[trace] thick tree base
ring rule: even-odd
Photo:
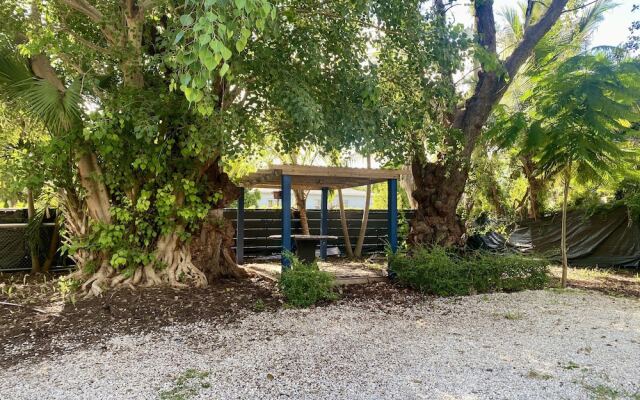
[[[448,247],[465,245],[465,227],[457,213],[457,207],[463,192],[466,179],[466,171],[458,169],[451,168],[439,163],[422,163],[415,161],[412,166],[414,179],[416,187],[412,194],[418,206],[410,224],[409,243],[413,246],[428,245],[426,246],[436,245]]]
[[[69,277],[83,282],[80,291],[88,297],[102,295],[106,290],[124,287],[133,288],[166,285],[177,288],[196,287],[205,287],[208,283],[207,276],[192,262],[190,249],[179,244],[178,235],[174,233],[163,237],[158,242],[156,254],[157,262],[138,267],[133,270],[119,271],[111,267],[106,257],[96,257],[100,266],[96,272],[92,273],[85,272],[87,268],[80,267],[78,271],[72,273]]]
[[[235,254],[232,249],[234,242],[234,236],[235,230],[232,224],[223,218],[223,209],[210,210],[207,221],[201,229],[200,233],[193,241],[191,246],[194,256],[194,263],[200,270],[204,272],[209,280],[214,280],[222,278],[227,278],[238,279],[245,278],[249,275],[244,269],[238,266],[235,260]]]

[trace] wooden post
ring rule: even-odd
[[[292,248],[291,235],[291,175],[281,175],[281,187],[282,193],[281,197],[282,227],[282,231],[281,235],[282,241],[282,254],[281,261],[283,270],[290,268],[290,262],[284,255],[285,252],[291,252]]]
[[[398,243],[397,233],[398,221],[397,198],[397,179],[388,179],[388,238],[390,247],[392,252],[394,253],[397,251]]]
[[[327,187],[323,187],[321,190],[321,212],[320,235],[328,235],[328,191],[329,191]],[[327,254],[327,239],[320,240],[320,256],[321,260],[326,260]]]
[[[237,201],[237,212],[236,235],[236,260],[237,264],[242,265],[244,257],[244,222],[245,190],[242,186],[240,189],[240,194]]]

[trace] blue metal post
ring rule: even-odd
[[[281,184],[282,194],[281,198],[282,212],[282,231],[281,235],[282,241],[282,250],[283,254],[281,260],[283,269],[286,269],[290,267],[289,259],[288,261],[283,253],[292,251],[291,232],[291,176],[287,175],[281,175]]]
[[[239,265],[243,264],[244,252],[244,214],[245,190],[242,186],[240,189],[240,194],[237,201],[237,212],[236,235],[236,261]]]
[[[328,235],[328,188],[324,187],[321,190],[321,214],[320,235]],[[327,239],[320,240],[320,257],[322,260],[326,260],[327,254]]]
[[[397,196],[397,179],[388,179],[388,236],[389,244],[393,253],[397,252],[398,242],[397,232],[398,224]]]

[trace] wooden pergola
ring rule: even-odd
[[[388,237],[391,250],[395,252],[397,248],[397,226],[398,222],[397,199],[397,181],[403,172],[399,170],[311,166],[287,165],[275,165],[248,175],[238,183],[243,189],[238,201],[237,218],[237,236],[236,251],[238,264],[242,264],[244,256],[244,188],[279,188],[282,192],[282,231],[281,236],[283,253],[292,250],[291,223],[291,189],[321,190],[321,216],[320,235],[326,236],[328,232],[328,193],[330,189],[340,189],[378,183],[387,181],[388,187]],[[320,240],[320,258],[325,260],[327,252],[327,245],[326,240]],[[282,256],[282,263],[283,269],[289,267],[287,260]]]

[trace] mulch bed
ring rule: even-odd
[[[70,340],[81,346],[97,342],[114,334],[128,334],[150,332],[164,326],[205,321],[232,322],[242,310],[254,311],[274,309],[282,305],[282,299],[277,296],[272,283],[254,278],[241,281],[228,280],[214,283],[205,288],[175,289],[167,287],[148,288],[136,290],[124,289],[111,291],[100,297],[71,301],[68,297],[64,302],[60,296],[55,294],[53,283],[28,283],[19,287],[18,292],[29,290],[28,294],[15,292],[11,296],[1,295],[0,302],[10,302],[21,306],[0,305],[0,367],[4,367],[34,355],[44,356],[62,351],[58,343]],[[8,344],[18,344],[27,342],[34,344],[16,356],[2,354],[2,347]],[[62,335],[66,337],[65,341],[51,340]]]
[[[205,288],[176,289],[168,287],[111,290],[100,297],[72,300],[68,296],[64,301],[58,291],[56,281],[50,276],[45,284],[43,276],[0,274],[0,286],[5,289],[0,296],[0,302],[8,302],[16,305],[0,305],[0,369],[20,361],[53,355],[65,351],[70,341],[75,347],[84,348],[116,335],[152,332],[159,328],[176,324],[186,324],[203,321],[225,324],[230,323],[248,312],[272,311],[284,306],[284,301],[273,282],[258,277],[242,280],[224,280],[213,283]],[[392,304],[420,301],[423,296],[413,291],[387,283],[378,283],[367,285],[352,285],[339,287],[341,304],[359,299],[370,299]],[[17,351],[3,353],[4,346],[31,344]],[[14,286],[11,295],[6,294],[10,286]]]

